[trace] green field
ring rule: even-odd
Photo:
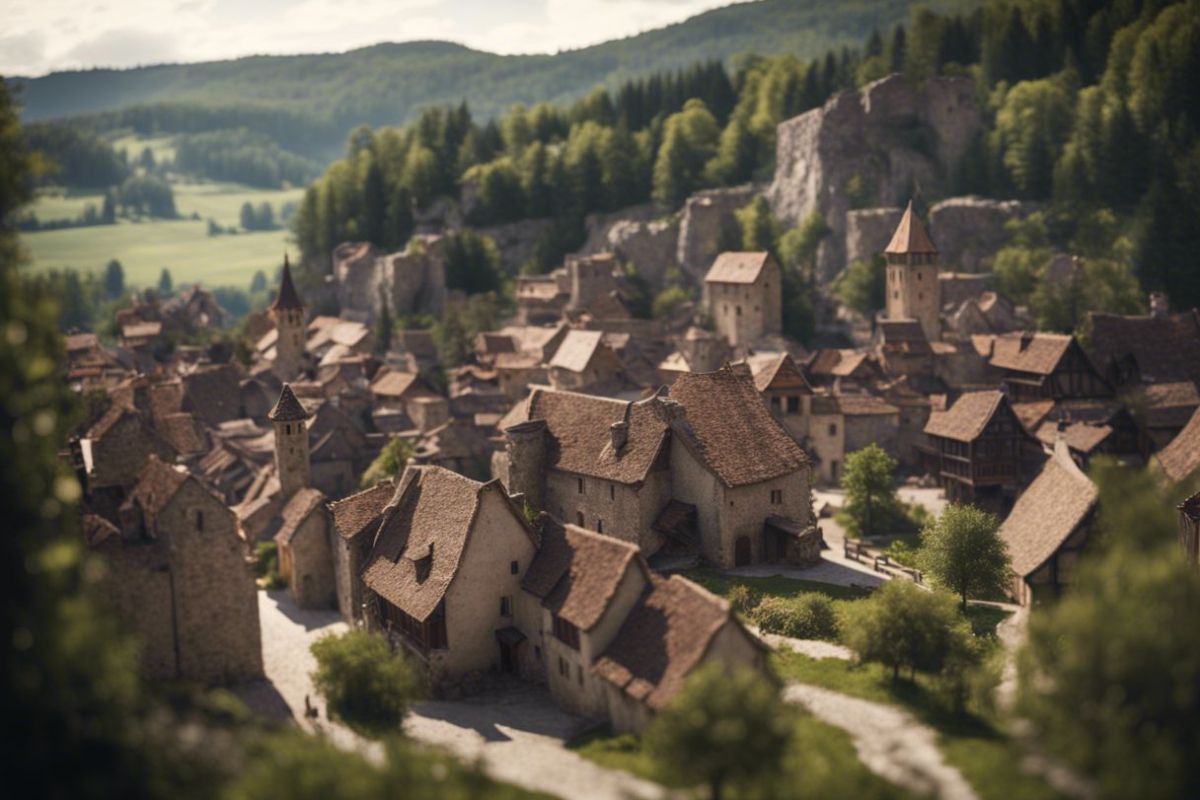
[[[174,136],[147,137],[131,134],[114,139],[111,143],[114,149],[118,151],[125,150],[131,163],[135,162],[145,148],[150,148],[156,162],[173,161],[175,156]]]
[[[303,189],[261,190],[235,184],[207,183],[175,185],[176,207],[183,218],[196,213],[201,219],[122,221],[116,225],[78,228],[22,234],[21,239],[32,259],[28,269],[43,270],[70,267],[82,270],[100,270],[112,257],[122,262],[128,284],[142,286],[155,284],[163,267],[169,268],[176,283],[202,282],[209,286],[227,285],[245,287],[256,270],[270,271],[280,264],[290,235],[285,229],[208,237],[206,220],[210,217],[223,226],[237,226],[241,204],[271,202],[277,216],[283,203],[300,200]],[[100,203],[100,196],[45,196],[39,197],[31,209],[43,220],[79,216],[87,202]]]

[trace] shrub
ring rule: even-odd
[[[257,582],[260,588],[267,590],[281,588],[286,584],[279,572],[279,563],[277,547],[275,541],[264,541],[257,544],[255,548],[255,569],[258,578]]]
[[[388,642],[382,635],[361,630],[354,630],[344,634],[322,638],[312,645],[311,650],[317,662],[317,670],[311,675],[317,691],[327,700],[330,716],[343,721],[363,734],[374,735],[395,728],[400,724],[410,703],[422,696],[422,681],[416,667],[401,654],[393,652]]]
[[[744,584],[737,584],[729,591],[728,598],[734,611],[744,615],[752,615],[760,600],[759,594]]]
[[[833,640],[837,638],[838,630],[837,616],[831,599],[820,593],[805,593],[793,598],[767,597],[760,602],[754,612],[754,620],[762,631],[800,639],[818,639]]]

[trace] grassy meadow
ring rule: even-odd
[[[301,200],[303,189],[265,190],[229,183],[207,183],[173,184],[176,207],[182,219],[173,220],[120,221],[115,225],[23,233],[21,239],[31,258],[27,269],[44,270],[71,267],[82,270],[100,270],[112,258],[118,259],[125,269],[126,281],[132,285],[145,286],[155,284],[163,267],[169,268],[176,283],[202,282],[209,286],[246,286],[257,269],[271,270],[280,263],[290,235],[285,229],[214,236],[207,236],[207,221],[209,217],[224,227],[237,227],[242,204],[269,202],[278,216],[284,203]],[[43,221],[80,216],[88,203],[101,207],[102,194],[57,193],[39,195],[31,210]],[[200,219],[189,219],[195,213]]]

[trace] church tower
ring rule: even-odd
[[[941,340],[940,312],[941,308],[938,253],[919,218],[915,215],[911,199],[884,253],[886,264],[886,317],[890,320],[908,319],[918,321],[927,339],[932,342]]]
[[[267,416],[273,424],[275,437],[275,462],[276,472],[281,488],[282,500],[286,502],[298,490],[310,486],[309,438],[306,423],[310,416],[297,399],[290,385],[285,383],[277,403]]]
[[[282,381],[294,380],[300,371],[305,351],[305,333],[304,308],[294,285],[286,252],[279,292],[276,298],[268,310],[277,330],[276,350],[273,371]]]

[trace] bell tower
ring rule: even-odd
[[[273,371],[280,380],[287,381],[294,380],[300,371],[305,351],[305,337],[304,308],[293,282],[288,257],[285,253],[281,282],[278,295],[268,310],[277,330],[276,349]]]
[[[890,242],[884,252],[886,263],[886,317],[890,320],[908,319],[918,321],[927,339],[932,342],[941,340],[939,265],[938,252],[913,208],[913,204],[910,200]]]
[[[307,429],[307,421],[310,416],[297,399],[290,385],[285,383],[277,403],[267,416],[273,424],[275,439],[275,460],[276,474],[280,483],[282,499],[286,501],[300,489],[308,487],[310,483],[309,437]]]

